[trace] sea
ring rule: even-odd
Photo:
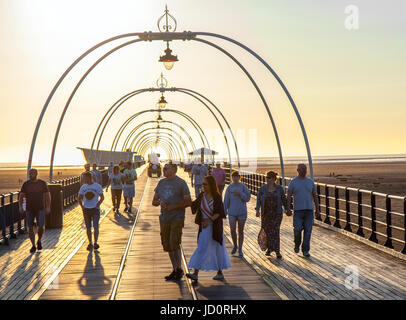
[[[313,164],[318,164],[363,163],[406,163],[406,154],[389,154],[385,155],[358,155],[336,156],[316,156],[312,157]],[[257,165],[279,165],[279,157],[259,157],[255,158],[241,157],[240,162],[241,166],[247,165],[257,160]],[[25,170],[27,167],[26,163],[22,162],[0,162],[0,170]],[[284,158],[284,165],[295,164],[302,162],[307,163],[307,157],[299,156],[288,156]],[[84,164],[74,164],[72,165],[59,165],[53,167],[56,169],[67,169],[82,168]],[[46,165],[35,165],[35,168],[42,169],[50,168]],[[237,158],[232,158],[233,163],[237,163]]]

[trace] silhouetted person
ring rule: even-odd
[[[163,246],[164,251],[168,252],[173,268],[173,272],[164,278],[167,280],[180,280],[183,275],[183,271],[181,267],[181,257],[180,246],[185,217],[185,208],[191,205],[191,201],[190,192],[186,182],[176,175],[177,169],[177,165],[168,163],[164,166],[163,171],[165,178],[160,180],[157,185],[152,203],[153,206],[161,206],[161,213],[159,217],[160,223],[161,242]]]
[[[36,169],[30,169],[29,174],[29,180],[25,182],[22,186],[19,198],[19,210],[21,214],[24,214],[23,201],[24,197],[26,200],[26,210],[25,210],[28,228],[29,237],[32,244],[31,253],[34,253],[37,249],[41,251],[42,247],[41,241],[45,227],[45,215],[50,213],[51,198],[49,190],[46,182],[37,178],[38,172]],[[35,220],[38,227],[38,238],[37,245],[35,245],[34,220]]]
[[[314,210],[313,201],[316,208],[316,215],[320,216],[317,194],[315,185],[312,179],[306,177],[307,172],[307,168],[305,164],[299,164],[297,168],[298,176],[293,179],[288,186],[287,209],[287,215],[291,215],[291,201],[293,195],[294,207],[293,225],[294,227],[294,238],[295,246],[294,251],[298,254],[301,244],[304,257],[310,257],[310,241],[313,223],[313,212]],[[303,238],[303,244],[302,241],[302,230],[304,231]]]

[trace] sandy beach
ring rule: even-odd
[[[0,193],[7,193],[17,191],[19,191],[23,182],[26,180],[26,169],[2,169],[0,172]],[[53,176],[53,179],[56,180],[67,178],[79,175],[84,170],[81,168],[55,168]],[[49,168],[38,168],[38,178],[44,180],[48,183],[49,175]]]

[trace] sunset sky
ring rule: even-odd
[[[169,11],[178,21],[178,31],[205,31],[219,33],[238,40],[255,51],[271,65],[285,83],[298,107],[308,135],[313,155],[404,154],[406,137],[406,36],[405,1],[358,0],[327,0],[201,1],[181,0],[155,1],[11,0],[0,0],[0,109],[0,162],[26,162],[34,129],[43,104],[56,81],[68,66],[85,51],[97,43],[113,36],[129,32],[158,31],[156,24],[167,3]],[[170,47],[180,60],[169,72],[157,61],[165,48],[165,42],[155,41],[130,45],[116,52],[99,64],[83,83],[74,97],[61,128],[55,160],[57,164],[81,164],[84,160],[76,147],[89,147],[97,126],[107,109],[121,96],[136,89],[152,87],[162,72],[171,86],[188,88],[206,95],[221,109],[234,131],[242,156],[277,156],[277,149],[270,121],[261,100],[249,80],[233,61],[215,49],[195,41],[171,41]],[[286,97],[271,74],[255,59],[243,50],[222,40],[205,37],[228,50],[248,69],[263,92],[276,122],[284,156],[305,156],[305,147],[298,123]],[[40,130],[33,163],[48,164],[57,122],[68,97],[81,75],[104,53],[128,39],[101,48],[82,61],[66,79],[51,102]],[[208,134],[215,150],[226,156],[225,144],[214,119],[203,106],[190,97],[177,93],[167,93],[168,108],[183,111],[195,119]],[[101,149],[110,149],[112,140],[120,125],[131,115],[141,110],[154,108],[160,94],[146,93],[129,100],[113,117],[101,142]],[[344,10],[349,4],[359,8],[359,28],[350,30],[344,25],[349,14]],[[177,115],[165,112],[162,118],[182,124],[197,142],[197,135],[193,127]],[[156,118],[156,113],[147,113],[134,122],[127,133],[138,123]]]

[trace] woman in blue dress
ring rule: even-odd
[[[196,215],[195,223],[199,225],[198,242],[198,247],[190,258],[188,268],[194,268],[194,273],[186,273],[187,277],[196,281],[198,280],[198,274],[200,270],[207,271],[217,271],[217,275],[212,279],[219,280],[224,280],[223,270],[231,267],[231,263],[226,249],[223,232],[223,219],[225,219],[224,208],[221,196],[213,176],[207,175],[202,182],[203,191],[198,196],[196,200],[192,202],[192,213]]]

